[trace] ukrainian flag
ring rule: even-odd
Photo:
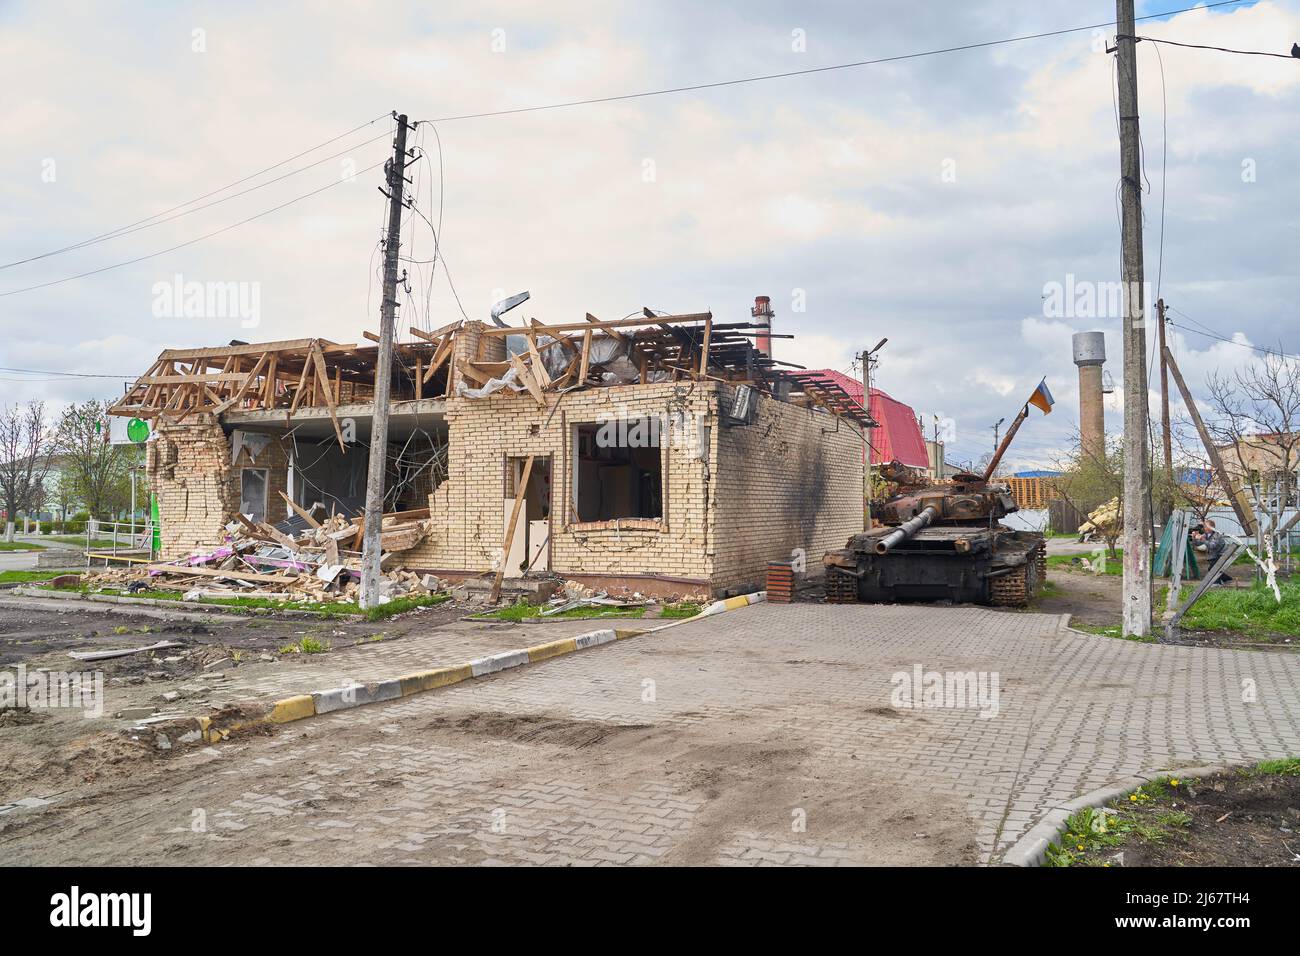
[[[1054,400],[1047,386],[1044,378],[1037,387],[1027,402],[1042,410],[1045,414],[1049,414],[1054,403]]]

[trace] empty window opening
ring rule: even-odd
[[[626,518],[658,519],[662,517],[662,464],[659,432],[652,419],[634,419],[621,421],[574,426],[574,505],[579,523]]]
[[[268,477],[268,470],[264,468],[242,468],[240,473],[241,495],[240,512],[256,523],[264,521],[266,517]]]

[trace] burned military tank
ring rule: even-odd
[[[871,602],[946,601],[1003,606],[1024,606],[1046,578],[1045,536],[1041,533],[1016,530],[1002,525],[999,520],[1019,509],[1009,490],[989,479],[1027,412],[1026,405],[983,474],[959,474],[946,482],[931,483],[924,473],[893,461],[880,469],[881,476],[897,489],[879,512],[880,525],[850,538],[845,548],[824,555],[826,598],[833,603]]]

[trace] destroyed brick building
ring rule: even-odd
[[[716,322],[711,314],[659,315],[647,310],[633,318],[508,327],[465,320],[430,333],[412,328],[412,340],[395,346],[389,423],[383,548],[397,567],[451,581],[477,578],[504,565],[506,576],[551,574],[615,592],[704,597],[761,583],[767,562],[816,557],[862,529],[863,449],[870,418],[834,381],[772,360],[766,302],[759,299],[746,322]],[[365,494],[377,347],[303,340],[164,351],[112,410],[152,422],[146,466],[160,517],[161,560],[173,561],[220,546],[232,519],[256,530],[289,519],[361,516]],[[341,564],[359,568],[360,532],[335,534]]]

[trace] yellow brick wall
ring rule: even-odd
[[[809,574],[820,575],[824,552],[843,547],[850,536],[862,530],[862,435],[857,425],[829,414],[760,396],[752,425],[722,428],[718,436],[713,579],[715,587],[744,583],[763,584],[768,561],[791,561],[794,550],[803,549]],[[723,408],[732,389],[724,386]]]
[[[220,542],[226,518],[237,504],[230,503],[231,469],[229,444],[220,425],[206,415],[204,420],[174,424],[159,423],[156,427],[157,436],[148,446],[146,465],[150,487],[157,496],[160,518],[161,558],[168,559],[184,556],[193,550],[209,550]]]
[[[240,473],[243,468],[266,469],[268,473],[266,508],[266,520],[274,525],[288,517],[287,506],[280,493],[287,493],[288,454],[279,437],[272,437],[266,447],[253,458],[246,447],[242,448],[238,458],[231,466],[227,501],[231,510],[230,518],[240,505],[241,485]],[[227,437],[227,460],[230,455],[230,441]]]
[[[150,487],[159,499],[161,558],[168,561],[196,551],[209,551],[222,543],[225,525],[234,518],[240,502],[240,472],[243,466],[268,469],[267,517],[273,523],[284,519],[286,507],[278,492],[287,489],[287,455],[278,439],[273,439],[253,461],[245,448],[236,463],[231,461],[231,443],[221,426],[206,415],[202,419],[174,424],[158,423],[155,428],[157,437],[149,443],[146,464]]]
[[[408,566],[486,572],[497,559],[504,536],[507,457],[550,456],[552,481],[550,567],[557,574],[633,575],[644,574],[705,580],[715,590],[744,583],[762,584],[765,565],[770,560],[790,560],[792,549],[805,549],[809,569],[819,574],[823,552],[840,547],[862,527],[862,436],[857,426],[826,414],[759,396],[756,419],[750,426],[719,425],[719,399],[728,403],[732,388],[714,382],[629,385],[546,396],[545,409],[527,394],[504,390],[484,399],[451,398],[448,403],[449,477],[429,498],[435,534],[403,557]],[[645,417],[671,418],[690,423],[686,434],[707,435],[708,452],[703,461],[688,443],[661,434],[661,459],[665,464],[663,519],[657,528],[593,527],[577,523],[571,508],[574,425]],[[476,323],[456,348],[466,357],[478,354],[481,326]]]
[[[500,392],[483,399],[457,399],[448,403],[449,477],[429,498],[436,531],[431,538],[403,556],[407,565],[467,570],[488,570],[501,547],[505,530],[506,457],[549,456],[551,465],[551,569],[559,573],[618,574],[651,574],[707,579],[711,572],[706,539],[707,465],[693,457],[690,448],[661,436],[661,459],[667,466],[663,492],[665,513],[657,531],[585,526],[575,520],[571,508],[574,425],[601,422],[601,416],[630,419],[667,415],[677,410],[693,421],[696,414],[708,415],[713,386],[685,383],[623,386],[565,395],[556,409],[556,396],[548,393],[545,410],[527,393]]]

